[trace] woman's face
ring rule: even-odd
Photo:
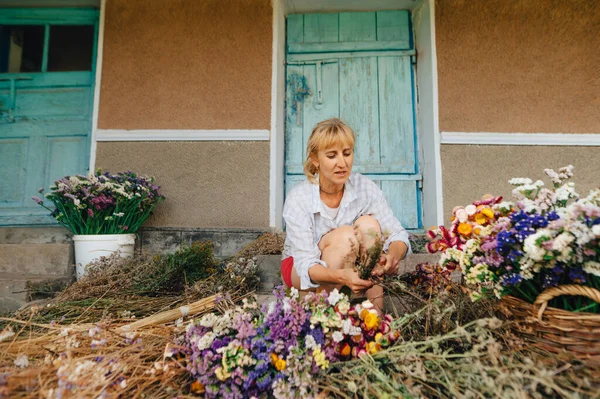
[[[354,154],[353,148],[343,143],[340,143],[329,148],[318,151],[317,156],[313,158],[313,164],[318,167],[321,187],[328,191],[327,188],[335,189],[339,188],[345,184],[349,177],[352,169]]]

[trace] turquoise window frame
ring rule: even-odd
[[[42,64],[41,72],[31,73],[27,74],[43,74],[47,73],[48,55],[50,32],[50,25],[59,25],[63,26],[76,25],[89,25],[94,26],[94,41],[92,55],[92,72],[95,76],[98,39],[99,17],[99,10],[82,8],[38,9],[33,8],[3,9],[0,8],[0,25],[37,25],[44,26],[44,42]],[[17,73],[13,74],[2,74],[3,76],[20,75]]]

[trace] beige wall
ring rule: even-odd
[[[99,117],[99,129],[268,129],[270,125],[272,41],[272,8],[269,0],[107,0],[106,12]]]
[[[513,177],[528,177],[534,180],[540,179],[552,186],[543,171],[546,168],[556,169],[570,164],[574,165],[575,176],[572,180],[576,185],[576,191],[581,195],[587,195],[590,189],[600,187],[600,149],[596,147],[521,146],[441,145],[444,210],[444,221],[448,223],[453,207],[459,205],[465,206],[480,198],[485,194],[502,195],[505,199],[510,200],[512,187],[506,182]]]
[[[271,107],[272,11],[270,0],[107,0],[99,113],[99,129],[213,129],[270,129]],[[155,176],[167,198],[145,226],[263,228],[269,226],[269,142],[98,142],[95,166],[114,172],[128,170]]]
[[[96,166],[111,171],[120,171],[131,170],[137,173],[155,176],[157,183],[167,198],[156,210],[155,214],[144,226],[264,228],[269,226],[269,142],[148,142],[144,143],[126,142],[98,142]]]
[[[600,1],[592,0],[436,0],[436,30],[439,94],[440,131],[580,133],[600,133]]]

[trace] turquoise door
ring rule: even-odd
[[[95,9],[0,9],[0,225],[27,225],[52,224],[53,220],[44,209],[31,200],[40,187],[48,188],[54,181],[64,176],[87,172],[89,161],[98,13]]]
[[[414,62],[415,57],[409,11],[384,11],[374,12],[290,15],[287,20],[286,83],[286,139],[285,143],[286,193],[297,182],[304,179],[302,166],[307,142],[313,127],[320,121],[332,117],[339,117],[353,128],[357,137],[355,158],[353,170],[364,174],[379,184],[395,214],[407,229],[417,230],[422,228],[421,213],[421,176],[419,168],[419,151],[416,130]]]

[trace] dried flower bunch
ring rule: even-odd
[[[439,294],[445,291],[450,290],[453,286],[451,279],[452,271],[437,264],[433,264],[424,262],[426,263],[420,263],[415,266],[415,271],[401,276],[401,280],[405,281],[414,286],[415,290],[427,297]]]
[[[154,184],[154,177],[139,176],[130,171],[113,174],[99,170],[95,174],[68,176],[56,181],[45,196],[56,208],[52,209],[46,206],[43,199],[36,197],[31,198],[37,203],[50,211],[52,216],[63,226],[74,234],[80,235],[99,234],[117,234],[136,233],[140,227],[152,213],[155,206],[166,198],[159,191],[159,187]],[[41,193],[45,190],[41,188],[37,191]]]
[[[575,192],[574,183],[568,181],[573,175],[571,165],[555,171],[547,168],[544,172],[552,180],[553,188],[547,188],[541,179],[535,182],[527,178],[510,179],[509,183],[514,186],[513,192],[514,202],[501,202],[502,198],[489,196],[468,206],[454,208],[451,228],[440,226],[429,231],[431,241],[427,247],[430,252],[442,251],[440,265],[450,270],[460,267],[471,290],[472,299],[477,299],[489,295],[500,297],[509,294],[532,303],[539,294],[547,288],[567,284],[578,284],[600,289],[600,189],[593,190],[583,199]],[[578,296],[555,298],[549,305],[571,311],[583,311],[600,313],[600,305],[589,299]]]
[[[355,225],[354,232],[358,244],[352,242],[351,249],[351,255],[346,258],[346,264],[350,263],[353,268],[358,272],[360,278],[366,280],[373,279],[373,271],[379,262],[383,251],[383,246],[386,238],[374,231],[365,233],[374,241],[372,246],[367,249],[364,244],[364,238]]]
[[[399,338],[399,332],[391,328],[392,319],[389,315],[379,316],[369,301],[351,306],[348,297],[335,290],[330,293],[310,293],[301,299],[293,288],[290,296],[286,296],[281,288],[275,291],[276,300],[260,308],[254,303],[248,303],[228,309],[221,315],[207,314],[190,325],[182,342],[189,357],[188,370],[196,379],[196,388],[205,392],[207,398],[250,398],[272,393],[275,398],[306,398],[315,397],[318,391],[314,374],[329,369],[331,363],[356,358],[375,353],[389,346]]]

